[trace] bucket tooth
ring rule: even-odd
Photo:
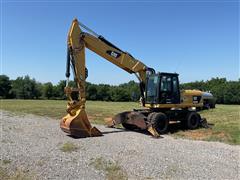
[[[91,136],[102,136],[102,134],[96,127],[92,127],[91,130],[90,134],[91,132]]]
[[[151,126],[150,125],[147,129],[149,133],[150,132],[153,137],[157,138],[161,137],[160,136],[156,130]]]

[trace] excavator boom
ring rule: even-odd
[[[101,132],[96,128],[91,126],[89,121],[85,110],[86,96],[85,86],[87,75],[87,71],[85,63],[85,48],[89,49],[110,62],[121,68],[129,73],[135,73],[140,81],[140,86],[141,92],[143,97],[146,78],[146,71],[156,72],[153,69],[149,68],[140,61],[134,58],[133,56],[117,47],[103,37],[98,35],[89,29],[85,26],[79,23],[76,18],[72,23],[70,30],[68,34],[67,57],[67,66],[66,75],[67,79],[69,79],[70,73],[70,66],[72,66],[75,81],[77,85],[77,88],[72,88],[68,87],[68,81],[65,88],[65,92],[69,100],[67,107],[68,114],[61,120],[60,126],[63,131],[75,136],[79,137],[100,136]],[[79,93],[77,99],[73,99],[71,95],[75,92]],[[79,25],[86,29],[91,32],[83,32]],[[112,121],[108,123],[111,125]]]

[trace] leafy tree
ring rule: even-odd
[[[121,87],[114,87],[112,90],[112,100],[115,101],[130,101],[131,98],[129,94],[126,90],[127,89],[125,89]]]
[[[40,84],[37,84],[35,80],[36,79],[30,79],[30,78],[28,75],[24,77],[18,77],[16,80],[12,81],[12,88],[11,93],[13,93],[14,97],[15,97],[19,99],[35,99],[39,98],[41,93],[40,92]]]
[[[45,98],[49,99],[53,97],[53,86],[51,82],[48,82],[44,84],[43,87],[43,93],[42,93],[44,98]]]
[[[197,82],[193,82],[182,84],[180,84],[180,89],[195,89],[204,90],[206,87],[205,83],[206,84],[204,81],[195,81]]]
[[[11,86],[11,81],[10,81],[8,76],[4,75],[0,75],[0,98],[9,98]]]
[[[140,89],[139,84],[134,81],[130,81],[127,83],[121,84],[118,86],[124,88],[127,92],[128,95],[127,96],[131,98],[128,100],[134,101],[138,101],[140,97]]]
[[[0,98],[9,98],[32,99],[37,99],[41,97],[48,99],[66,99],[64,91],[66,81],[61,81],[56,85],[54,85],[50,82],[44,84],[38,83],[35,79],[31,79],[29,76],[19,77],[15,80],[11,80],[5,75],[0,75]],[[197,89],[205,91],[211,91],[216,99],[217,99],[217,103],[234,104],[240,104],[240,79],[237,81],[229,81],[225,78],[212,78],[211,80],[205,81],[198,81],[187,83],[181,84],[180,87],[182,89]],[[136,101],[140,98],[140,93],[139,84],[133,81],[129,81],[128,83],[124,83],[117,86],[112,86],[105,84],[100,84],[98,85],[87,82],[86,85],[86,95],[87,99],[92,100],[115,101]],[[69,84],[70,87],[77,87],[75,81],[70,81]]]
[[[235,82],[233,81],[229,81],[224,93],[224,103],[227,104],[240,104],[240,81]]]
[[[206,81],[206,89],[208,89],[213,93],[217,100],[216,102],[219,103],[224,103],[224,93],[227,85],[227,81],[226,78],[213,78],[209,81]]]
[[[97,91],[98,93],[97,88],[99,86],[89,83],[87,83],[86,89],[86,93],[87,99],[92,100],[97,100]]]
[[[110,85],[100,84],[99,86],[98,84],[97,93],[97,98],[98,100],[107,101],[111,100],[110,87]]]
[[[65,99],[66,98],[65,94],[64,89],[66,86],[66,80],[63,80],[59,82],[57,86],[57,88],[59,95],[61,98],[61,99]]]
[[[53,92],[54,90],[53,96],[59,99],[65,99],[66,97],[65,96],[64,89],[66,85],[66,81],[64,80],[63,80],[59,81],[59,83],[55,86],[54,86],[53,90],[54,88]]]
[[[38,82],[37,81],[33,90],[34,97],[37,99],[39,99],[42,95],[42,87],[43,87],[41,83]]]

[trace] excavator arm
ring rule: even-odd
[[[97,34],[79,22],[76,18],[72,23],[70,30],[68,34],[67,57],[66,73],[67,81],[65,92],[69,100],[67,107],[68,114],[63,118],[60,125],[62,130],[72,135],[79,137],[99,136],[102,133],[96,128],[91,126],[90,122],[88,120],[86,112],[85,113],[86,93],[85,88],[87,75],[87,71],[85,63],[85,48],[89,49],[110,62],[121,68],[129,73],[133,73],[137,76],[140,81],[140,86],[142,103],[144,103],[144,95],[146,79],[146,74],[149,70],[149,73],[156,73],[153,69],[148,67],[128,53],[123,51],[101,36],[97,35]],[[70,74],[70,66],[72,66],[75,81],[77,85],[77,88],[72,88],[68,86],[68,81]],[[75,92],[79,93],[78,94],[78,99],[73,99],[71,95]],[[80,27],[80,26],[89,31],[84,33]]]
[[[85,70],[85,48],[89,49],[110,62],[121,68],[129,73],[135,73],[139,80],[141,84],[141,93],[143,93],[146,79],[146,71],[154,72],[153,68],[149,68],[140,61],[136,59],[128,53],[123,51],[108,41],[103,37],[98,35],[91,30],[88,30],[95,34],[89,34],[91,33],[84,32],[80,29],[80,25],[87,28],[87,27],[78,22],[76,18],[72,24],[68,37],[68,49],[70,52],[71,57],[72,55],[72,60],[75,60],[76,66],[74,67],[76,74],[81,74],[81,76],[84,76]],[[69,75],[69,65],[67,65],[67,70]]]

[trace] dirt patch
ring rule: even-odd
[[[113,124],[112,117],[106,117],[108,118],[104,118],[104,123],[109,126],[112,126]]]
[[[197,140],[201,140],[205,139],[213,134],[211,130],[208,130],[204,131],[187,131],[183,132],[184,135],[193,139]]]
[[[205,130],[200,130],[186,131],[179,133],[181,136],[187,137],[191,139],[198,140],[210,140],[219,139],[223,141],[228,139],[230,138],[229,135],[223,132],[217,132],[210,129],[203,129]]]

